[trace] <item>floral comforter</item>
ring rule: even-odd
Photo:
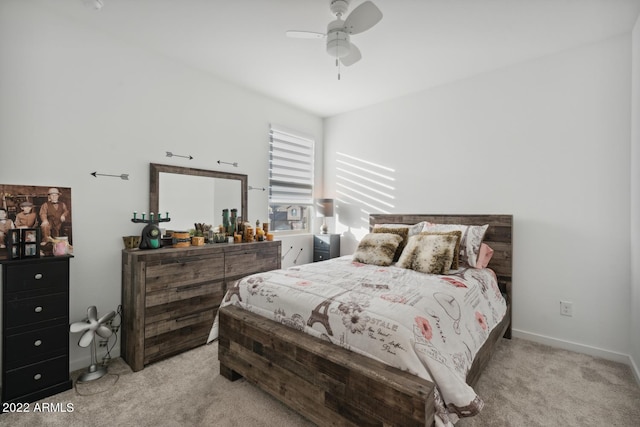
[[[436,424],[442,426],[453,425],[459,417],[476,415],[482,408],[483,402],[464,380],[476,354],[492,330],[502,319],[506,312],[506,303],[498,287],[494,272],[489,269],[459,269],[448,275],[431,275],[393,266],[383,267],[352,262],[351,255],[326,261],[252,275],[238,281],[228,291],[221,306],[233,304],[242,308],[287,325],[434,382],[436,386]],[[217,316],[210,334],[210,341],[218,337],[218,322]]]

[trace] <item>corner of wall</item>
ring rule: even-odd
[[[630,353],[631,365],[637,380],[640,384],[640,336],[636,327],[640,322],[640,16],[639,16],[631,33],[631,74],[632,78],[631,85],[631,140],[630,191],[631,221],[630,225],[631,243],[630,251],[631,265],[630,284],[631,288],[630,345]]]

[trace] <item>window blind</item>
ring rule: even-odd
[[[273,204],[313,204],[314,150],[314,140],[287,130],[272,126],[270,128],[269,192],[269,202]]]

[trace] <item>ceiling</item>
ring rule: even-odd
[[[156,52],[229,81],[323,117],[327,117],[495,69],[630,32],[640,12],[640,0],[373,0],[385,17],[374,28],[351,37],[362,53],[362,60],[350,67],[342,67],[340,81],[334,59],[326,54],[323,40],[286,38],[286,30],[305,30],[325,33],[327,24],[334,18],[329,11],[329,0],[105,0],[102,9],[95,10],[85,4],[91,0],[36,0],[40,4],[84,25],[109,34],[123,42]],[[351,0],[351,11],[364,0]]]

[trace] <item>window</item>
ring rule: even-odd
[[[313,204],[314,158],[314,140],[289,130],[271,125],[270,131],[269,184],[269,210],[270,230],[281,231],[309,232],[310,226],[311,211]]]

